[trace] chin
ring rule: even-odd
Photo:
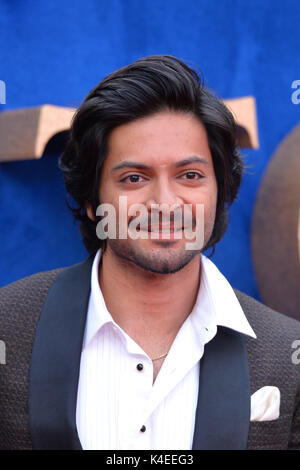
[[[131,265],[133,264],[137,267],[145,271],[157,274],[173,274],[179,271],[189,264],[196,255],[199,254],[199,250],[195,251],[191,250],[185,250],[184,246],[175,246],[179,244],[172,241],[156,241],[149,246],[141,245],[136,241],[128,243],[128,240],[110,240],[108,243],[112,252],[123,261],[127,261]]]

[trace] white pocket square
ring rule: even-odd
[[[280,412],[280,392],[278,388],[274,386],[265,386],[255,392],[251,397],[251,412],[250,421],[269,421],[278,419]]]

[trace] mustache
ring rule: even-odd
[[[190,229],[196,226],[196,219],[191,213],[187,222],[185,217],[183,221],[183,214],[181,210],[175,213],[173,211],[169,213],[164,213],[160,212],[153,214],[149,214],[146,216],[134,216],[130,217],[128,223],[128,227],[134,221],[138,218],[138,222],[136,225],[137,228],[142,231],[159,231],[168,229],[174,231],[178,231],[185,228]]]

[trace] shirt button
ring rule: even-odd
[[[138,371],[142,371],[143,369],[143,365],[144,364],[140,363],[139,364],[138,363],[136,367]]]
[[[145,425],[143,425],[140,430],[141,432],[145,432],[146,430],[146,429]]]

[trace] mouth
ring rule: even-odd
[[[175,227],[171,225],[169,226],[164,226],[160,225],[158,226],[151,226],[146,230],[142,229],[143,231],[147,231],[149,233],[173,233],[178,232],[183,230],[183,227]]]
[[[149,238],[151,239],[164,241],[178,241],[178,235],[181,240],[182,236],[179,234],[183,232],[183,227],[175,227],[171,225],[169,226],[162,226],[164,225],[155,226],[151,225],[153,226],[146,227],[139,230],[139,231],[147,233]]]
[[[176,224],[172,220],[167,224],[162,223],[162,222],[154,224],[149,220],[147,221],[143,221],[133,228],[136,232],[140,232],[148,234],[148,237],[152,239],[161,239],[176,240],[183,237],[183,233],[188,232],[192,229],[193,225],[187,224]]]
[[[176,227],[174,225],[166,226],[160,225],[158,226],[151,225],[147,226],[141,226],[143,227],[138,226],[134,229],[139,232],[141,232],[139,231],[150,233],[163,233],[161,234],[170,233],[182,232],[185,230],[192,230],[194,226],[185,226],[187,227],[182,226]]]

